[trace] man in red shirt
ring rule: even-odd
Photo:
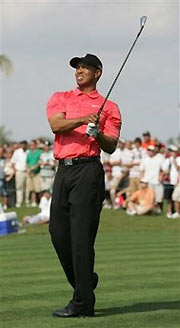
[[[153,145],[154,147],[155,143],[152,139],[151,141],[151,135],[149,131],[147,131],[143,133],[143,138],[144,140],[142,142],[141,147],[146,149],[150,146]]]
[[[50,219],[50,232],[53,244],[65,273],[68,281],[74,289],[73,298],[65,308],[53,312],[53,316],[64,317],[94,316],[95,297],[94,292],[98,282],[98,276],[94,271],[94,244],[99,222],[100,214],[105,193],[104,180],[104,171],[99,158],[101,149],[108,153],[113,153],[116,147],[120,132],[121,122],[121,116],[117,105],[111,101],[107,101],[99,120],[97,114],[98,110],[104,99],[96,89],[96,85],[102,73],[103,66],[99,58],[94,55],[88,54],[84,57],[76,57],[71,59],[70,64],[75,70],[75,76],[78,87],[77,89],[65,92],[56,92],[49,100],[47,106],[47,113],[49,122],[52,130],[55,135],[54,148],[54,156],[59,162],[59,166],[54,183]],[[96,124],[94,128],[88,126],[88,122]]]

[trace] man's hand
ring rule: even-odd
[[[86,131],[86,134],[89,136],[96,138],[99,132],[99,125],[97,124],[92,123],[88,123]]]
[[[81,118],[81,122],[84,124],[87,124],[92,123],[97,124],[98,122],[98,120],[99,118],[97,113],[93,113],[89,115]]]

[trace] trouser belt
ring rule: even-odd
[[[93,162],[99,162],[100,160],[100,158],[96,156],[92,157],[82,157],[74,158],[60,159],[59,161],[59,165],[70,166],[84,163]]]

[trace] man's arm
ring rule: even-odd
[[[107,153],[112,154],[115,150],[117,146],[118,139],[112,138],[114,137],[107,136],[101,133],[98,133],[97,138],[96,136],[96,141],[97,141],[101,149]]]
[[[49,123],[54,134],[55,133],[65,133],[70,131],[85,124],[87,125],[89,123],[94,123],[96,124],[98,117],[99,116],[95,113],[93,113],[87,116],[83,117],[76,118],[70,119],[66,119],[65,115],[66,114],[61,112],[53,115],[49,118]]]

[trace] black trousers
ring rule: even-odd
[[[87,312],[93,310],[95,301],[93,289],[93,281],[94,259],[95,255],[94,248],[94,244],[99,222],[100,214],[105,194],[104,179],[104,171],[101,162],[89,162],[76,165],[68,166],[59,166],[55,179],[53,189],[51,208],[49,231],[50,231],[52,242],[56,251],[67,278],[69,282],[74,289],[74,293],[70,305],[73,310],[79,312]]]

